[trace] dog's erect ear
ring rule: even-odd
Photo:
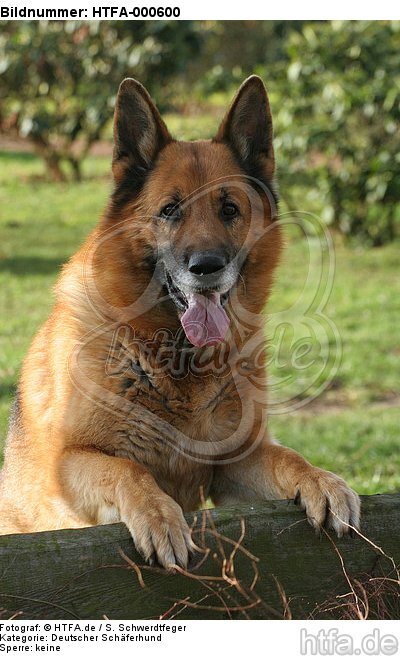
[[[113,170],[115,178],[119,179],[127,168],[136,167],[143,171],[150,169],[153,162],[161,149],[172,140],[168,130],[150,96],[144,87],[134,79],[128,78],[121,83],[116,102],[114,121],[114,137]]]
[[[261,170],[268,178],[272,178],[274,171],[274,158],[272,121],[268,98],[263,82],[258,76],[252,75],[241,86],[220,126],[214,141],[228,144],[234,151],[240,162],[249,173]]]

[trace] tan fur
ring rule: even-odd
[[[327,506],[331,508],[330,523],[340,536],[359,521],[359,498],[334,474],[315,468],[293,451],[273,442],[266,431],[266,375],[264,367],[263,309],[271,288],[273,271],[278,263],[282,240],[269,203],[247,184],[245,175],[224,138],[224,123],[215,141],[169,142],[164,124],[159,123],[144,134],[138,147],[144,147],[146,158],[156,147],[157,128],[164,142],[141,191],[117,210],[111,202],[97,228],[65,267],[56,288],[56,301],[52,314],[33,342],[23,366],[19,390],[20,410],[10,429],[0,486],[0,532],[26,532],[91,525],[122,520],[128,526],[137,547],[149,561],[155,556],[162,565],[187,564],[188,552],[192,547],[190,533],[182,512],[200,507],[201,490],[218,504],[269,498],[294,498],[298,492],[312,524],[318,529],[326,519]],[[191,363],[179,348],[173,357],[180,358],[181,370],[174,376],[160,369],[159,360],[171,358],[168,340],[180,329],[179,317],[171,301],[159,301],[165,291],[149,271],[144,256],[147,251],[170,243],[179,252],[189,249],[206,250],[231,241],[234,247],[241,247],[249,236],[255,239],[228,306],[232,326],[225,344],[191,351]],[[219,194],[215,181],[227,179],[246,183],[246,191],[224,181],[242,209],[243,221],[229,230],[216,216]],[[169,201],[165,193],[178,188],[184,200],[204,189],[189,206],[183,222],[176,227],[154,220],[155,209]],[[123,154],[112,166],[117,184],[123,178],[126,165]],[[208,359],[213,367],[192,369],[195,360]],[[240,100],[237,121],[243,119],[246,103]],[[272,157],[263,166],[269,177],[274,162]],[[141,90],[138,112],[147,98]],[[160,120],[153,105],[148,113]],[[238,143],[244,144],[247,135],[238,135]],[[133,361],[140,371],[129,368]],[[134,84],[127,92],[137,93]],[[244,157],[249,149],[246,141]]]

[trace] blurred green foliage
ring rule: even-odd
[[[400,22],[380,21],[333,21],[328,23],[309,24],[299,33],[289,35],[287,49],[289,60],[280,79],[279,142],[281,159],[283,186],[290,190],[293,176],[298,176],[303,186],[311,196],[317,193],[325,197],[323,219],[348,235],[356,235],[366,243],[377,246],[394,239],[400,228],[400,132],[399,128],[400,108]]]
[[[128,75],[139,78],[155,96],[162,111],[199,116],[193,137],[208,136],[207,129],[214,121],[207,118],[226,105],[236,86],[250,73],[260,73],[268,86],[275,123],[277,160],[285,210],[317,212],[326,224],[369,245],[378,246],[395,239],[400,233],[400,137],[399,124],[400,102],[400,21],[175,21],[93,22],[48,22],[3,22],[0,34],[0,124],[5,130],[13,127],[33,141],[54,178],[64,178],[66,169],[62,162],[67,160],[76,179],[80,178],[80,163],[94,141],[109,135],[110,118],[117,88],[122,78]]]
[[[100,139],[110,119],[117,90],[122,79],[132,72],[139,78],[148,83],[151,90],[159,95],[171,76],[182,71],[185,62],[196,52],[199,37],[191,22],[181,23],[178,30],[173,22],[163,21],[114,22],[44,21],[2,22],[0,34],[0,117],[5,128],[15,127],[20,133],[32,141],[37,151],[45,160],[50,177],[60,181],[66,176],[61,163],[68,161],[75,179],[81,179],[81,160],[86,156],[92,144]]]

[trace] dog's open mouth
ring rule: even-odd
[[[186,336],[190,343],[197,347],[208,346],[213,346],[221,342],[225,339],[229,326],[230,321],[224,308],[229,296],[229,292],[222,294],[214,290],[206,289],[196,292],[185,293],[177,287],[169,273],[166,271],[166,280],[168,292],[175,304],[179,310],[179,317]]]

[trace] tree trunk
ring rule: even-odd
[[[71,157],[68,157],[68,161],[71,167],[73,180],[76,182],[81,182],[82,180],[81,167],[81,161],[73,156],[69,156]]]
[[[47,171],[51,180],[55,182],[65,182],[66,178],[64,173],[61,168],[61,158],[55,153],[44,154],[44,158],[46,165]]]
[[[58,182],[65,182],[65,176],[61,168],[61,155],[55,151],[51,145],[45,141],[42,135],[35,135],[32,140],[37,154],[44,160],[49,178],[53,181]]]

